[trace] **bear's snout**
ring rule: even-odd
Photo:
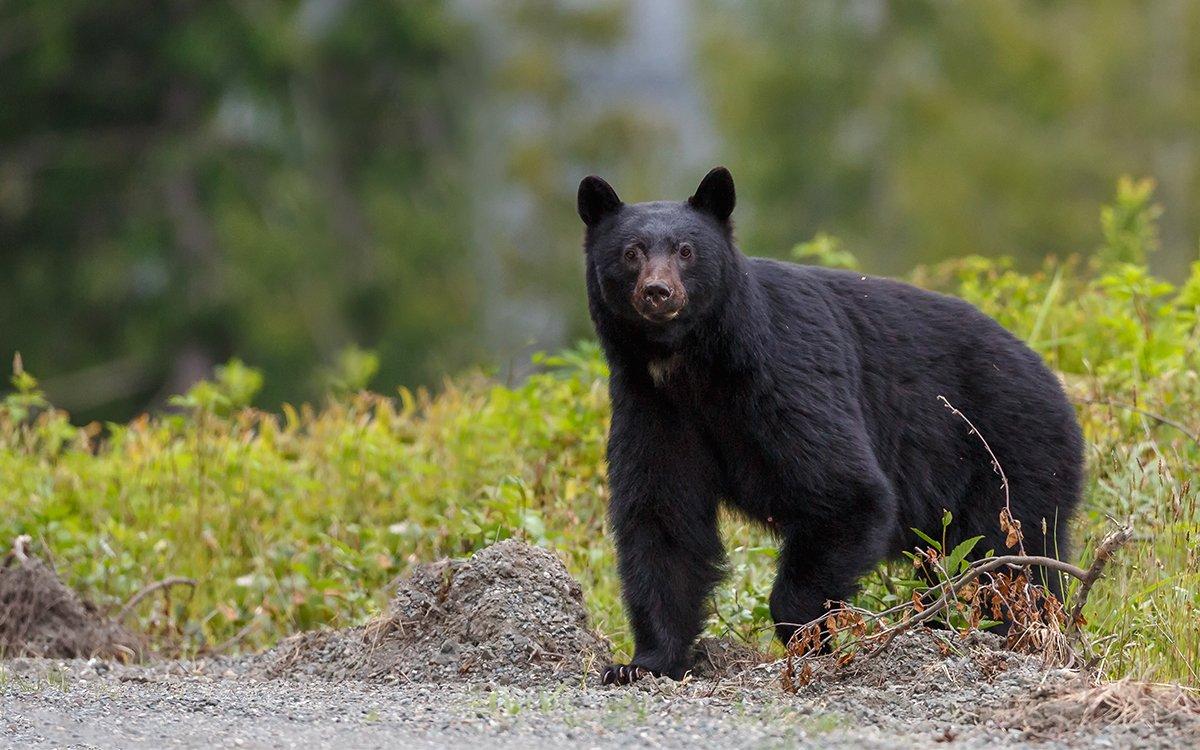
[[[686,292],[678,273],[673,264],[669,262],[648,263],[635,286],[632,303],[635,309],[642,317],[653,322],[666,322],[678,316],[686,301]]]
[[[674,285],[668,282],[655,280],[638,286],[634,294],[634,307],[641,316],[653,322],[665,322],[673,319],[679,315],[685,303],[685,294],[681,285]]]
[[[655,307],[659,306],[670,299],[673,294],[673,290],[670,284],[664,281],[654,281],[646,284],[643,290],[643,293],[647,303]]]

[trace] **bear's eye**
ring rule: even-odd
[[[693,252],[691,244],[684,243],[679,246],[678,251],[681,258],[690,258]]]
[[[624,257],[626,260],[631,262],[637,260],[637,250],[631,246],[624,251]]]

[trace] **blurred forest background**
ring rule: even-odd
[[[266,371],[263,407],[317,397],[336,378],[419,385],[475,363],[517,376],[531,349],[554,348],[588,334],[575,189],[583,174],[603,173],[627,200],[685,197],[713,163],[729,165],[739,186],[739,242],[749,254],[781,256],[822,232],[838,237],[871,272],[897,274],[923,263],[966,254],[1007,255],[1027,269],[1049,254],[1091,253],[1101,242],[1097,211],[1122,173],[1154,178],[1164,211],[1154,271],[1176,280],[1196,256],[1200,222],[1200,2],[995,1],[991,2],[581,0],[256,0],[4,0],[0,2],[0,358],[19,351],[52,400],[77,420],[122,419],[163,402],[234,355]]]

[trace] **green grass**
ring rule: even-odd
[[[67,692],[72,684],[71,679],[66,671],[56,666],[44,671],[29,675],[17,674],[5,667],[0,666],[0,692],[35,694],[41,693],[45,690],[55,690],[59,692]]]
[[[229,648],[262,648],[299,629],[356,623],[380,609],[385,585],[415,561],[467,553],[514,534],[558,551],[582,583],[597,627],[625,650],[631,642],[620,607],[612,545],[605,533],[604,442],[609,420],[605,367],[594,344],[538,360],[544,370],[517,387],[505,387],[478,373],[449,380],[434,395],[402,389],[390,396],[348,390],[362,375],[349,374],[325,403],[271,414],[246,407],[261,383],[256,371],[234,362],[178,400],[180,412],[146,417],[106,429],[72,426],[67,415],[44,404],[34,378],[17,367],[13,390],[0,404],[0,541],[29,533],[70,583],[106,606],[118,605],[148,582],[172,575],[194,576],[200,585],[148,598],[136,611],[139,626],[185,654],[231,641]],[[1094,262],[1052,261],[1035,273],[1019,273],[1002,262],[968,258],[915,272],[914,282],[964,296],[1030,341],[1065,378],[1088,437],[1089,480],[1084,509],[1072,529],[1084,560],[1112,517],[1133,520],[1138,538],[1123,550],[1089,600],[1087,628],[1109,674],[1200,684],[1198,539],[1197,431],[1200,264],[1179,288],[1152,277],[1144,265],[1154,241],[1150,196],[1139,183],[1126,183],[1105,216],[1105,247]],[[730,551],[730,575],[716,592],[710,631],[767,641],[774,549],[765,533],[727,517],[723,527]],[[884,578],[902,575],[900,565],[870,575],[860,601],[871,607],[890,600]]]

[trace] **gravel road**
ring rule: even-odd
[[[87,681],[56,676],[35,686],[7,687],[0,701],[0,739],[14,747],[262,747],[266,748],[471,747],[630,747],[761,746],[778,743],[828,746],[832,735],[845,735],[846,745],[895,746],[889,733],[860,729],[846,733],[846,721],[835,714],[810,713],[777,696],[767,701],[672,696],[643,690],[574,689],[567,687],[530,689],[422,685],[382,686],[357,683],[271,681],[261,682],[190,677],[150,683],[99,678]]]
[[[580,588],[553,553],[508,539],[464,559],[421,565],[397,585],[389,611],[359,627],[297,634],[263,653],[216,660],[181,662],[152,658],[133,666],[110,661],[50,658],[79,652],[115,655],[138,653],[120,644],[137,642],[64,587],[48,566],[28,561],[5,568],[12,600],[29,604],[0,618],[0,653],[34,655],[0,661],[0,746],[19,748],[328,747],[511,747],[515,748],[740,747],[906,748],[943,744],[957,748],[1200,748],[1200,698],[1180,687],[1096,682],[1068,669],[1046,669],[1038,657],[1004,651],[997,636],[916,629],[898,636],[884,652],[836,667],[829,656],[805,662],[813,677],[793,694],[781,689],[782,666],[743,644],[713,639],[703,642],[695,679],[681,683],[649,679],[624,687],[598,685],[597,670],[610,658],[608,642],[590,630]]]
[[[936,650],[920,647],[915,638],[896,656],[840,678],[817,682],[792,695],[778,688],[779,663],[756,665],[730,681],[697,680],[689,684],[649,680],[630,687],[597,686],[595,680],[569,679],[550,685],[395,683],[258,677],[251,663],[162,663],[148,667],[111,666],[95,662],[29,659],[0,662],[0,746],[29,748],[255,747],[259,748],[484,747],[518,748],[747,747],[900,748],[944,743],[955,748],[1037,747],[1042,748],[1123,747],[1172,748],[1200,746],[1200,723],[1192,716],[1146,712],[1136,721],[1114,721],[1102,715],[1087,716],[1088,697],[1059,700],[1081,684],[1078,676],[1064,670],[1045,672],[1014,654],[999,672],[973,672],[977,653],[927,661]]]

